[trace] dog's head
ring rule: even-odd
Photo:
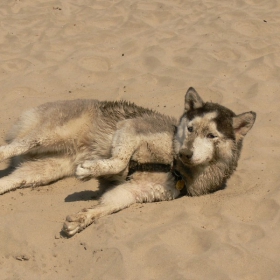
[[[255,112],[248,112],[237,115],[227,108],[218,104],[209,102],[205,103],[193,88],[189,88],[185,96],[185,109],[178,126],[174,139],[174,148],[177,158],[181,165],[185,166],[190,169],[200,169],[199,167],[209,166],[215,164],[222,164],[233,170],[226,171],[232,173],[237,164],[242,145],[242,141],[244,137],[253,125],[256,117]]]

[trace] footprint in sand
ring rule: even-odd
[[[259,221],[267,221],[271,220],[278,215],[279,211],[280,208],[278,203],[275,200],[271,199],[265,199],[259,203],[256,209],[254,217],[254,220]]]
[[[260,35],[260,31],[257,25],[252,22],[246,21],[240,21],[233,24],[233,29],[239,33],[246,36],[253,38],[257,37]]]
[[[153,56],[148,56],[143,59],[143,65],[147,70],[152,72],[153,71],[159,68],[160,66],[161,68],[161,64],[160,60]]]
[[[174,56],[173,59],[174,64],[177,66],[185,68],[186,67],[190,67],[191,64],[192,66],[193,60],[188,56],[182,56],[178,55],[180,56]]]
[[[237,244],[240,243],[246,243],[256,241],[264,237],[266,235],[265,234],[264,230],[260,227],[259,226],[246,224],[239,223],[229,228],[229,233],[228,231],[227,235],[230,239],[232,241]]]
[[[267,258],[260,256],[262,255],[257,256],[253,253],[240,247],[234,246],[223,242],[222,246],[218,246],[213,250],[208,258],[211,262],[211,265],[222,271],[227,275],[231,275],[231,278],[219,278],[222,279],[273,279],[269,276],[275,275],[275,265]],[[243,277],[250,274],[254,276],[251,278]],[[259,267],[266,267],[266,270],[260,270]],[[255,277],[255,272],[258,271],[259,277]]]
[[[137,9],[138,10],[142,10],[155,11],[155,10],[157,11],[161,9],[164,10],[168,8],[163,4],[158,2],[156,2],[152,3],[147,1],[147,2],[140,1],[135,4],[134,4],[133,8]]]
[[[24,59],[13,59],[1,63],[1,68],[8,72],[14,72],[26,70],[28,68],[32,65],[31,62],[28,61]]]
[[[95,273],[93,274],[95,279],[117,279],[125,279],[125,272],[123,262],[123,257],[121,251],[116,248],[103,248],[105,249],[100,249],[93,252],[93,262],[92,271]]]
[[[271,199],[263,199],[258,201],[247,198],[242,199],[244,200],[240,199],[238,208],[235,203],[229,207],[224,205],[221,210],[226,216],[232,217],[239,220],[243,222],[247,222],[268,221],[273,220],[278,214],[280,209],[279,205],[275,200]]]
[[[98,56],[93,56],[95,57],[85,57],[80,59],[78,63],[80,67],[81,67],[87,70],[94,71],[108,71],[110,67],[110,60],[106,58]]]
[[[254,79],[259,79],[257,80],[265,81],[270,78],[278,74],[277,73],[271,66],[265,64],[262,58],[260,58],[255,60],[254,60],[251,67],[245,72],[247,74]]]
[[[213,50],[213,54],[212,54],[216,59],[224,61],[234,61],[239,59],[241,55],[237,52],[236,51],[225,47],[225,48],[214,51]]]
[[[215,236],[211,232],[200,229],[198,229],[194,226],[188,225],[190,226],[184,225],[179,225],[177,226],[173,226],[172,229],[166,230],[162,230],[162,232],[154,236],[155,240],[151,242],[151,245],[156,243],[157,238],[165,243],[163,244],[168,244],[168,247],[172,248],[175,252],[184,254],[186,253],[192,255],[199,255],[209,250],[215,242]],[[150,249],[153,250],[154,246]],[[186,250],[187,247],[187,252]]]

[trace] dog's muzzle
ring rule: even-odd
[[[191,165],[191,161],[193,156],[193,152],[191,150],[185,149],[181,149],[179,152],[179,158],[183,163],[187,165]]]

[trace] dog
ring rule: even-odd
[[[19,188],[44,185],[68,176],[75,176],[83,181],[92,178],[98,179],[100,189],[109,189],[101,197],[97,206],[80,211],[76,214],[68,215],[61,231],[69,237],[79,232],[99,218],[126,208],[135,203],[173,200],[183,194],[197,196],[211,193],[224,188],[227,180],[236,169],[244,137],[254,124],[256,113],[248,112],[237,115],[227,108],[215,103],[204,102],[194,88],[189,88],[185,96],[184,112],[178,123],[176,119],[125,101],[72,100],[47,103],[24,113],[8,135],[6,145],[0,147],[0,160],[11,158],[15,169],[11,174],[0,179],[0,194]]]

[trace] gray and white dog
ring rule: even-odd
[[[114,102],[91,100],[76,100],[47,103],[24,113],[7,138],[8,144],[0,147],[0,160],[12,158],[17,167],[11,174],[0,179],[0,194],[23,187],[44,185],[67,176],[76,175],[79,179],[98,178],[101,187],[109,187],[109,190],[102,195],[97,206],[87,209],[67,217],[63,227],[64,233],[71,236],[87,227],[97,218],[120,210],[137,203],[172,200],[180,196],[183,189],[186,194],[193,196],[207,194],[223,188],[227,180],[235,170],[241,150],[243,138],[254,124],[256,113],[250,112],[236,115],[230,110],[218,104],[212,103],[204,103],[194,88],[189,88],[185,96],[185,110],[178,124],[176,119],[125,101]]]

